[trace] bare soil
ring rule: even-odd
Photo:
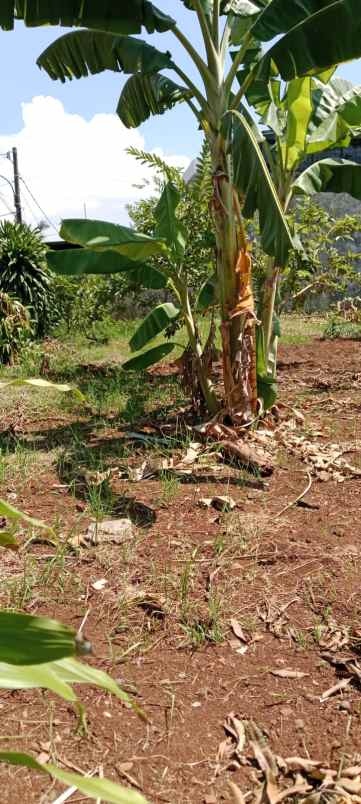
[[[147,714],[148,724],[111,696],[88,686],[78,691],[87,711],[88,734],[77,734],[77,715],[71,707],[45,691],[0,692],[1,750],[26,750],[34,755],[45,754],[64,767],[89,772],[101,768],[104,776],[141,790],[149,802],[183,804],[231,801],[230,779],[246,791],[253,787],[253,767],[227,767],[217,760],[218,749],[225,736],[224,723],[230,712],[259,725],[276,755],[310,757],[336,769],[343,754],[355,765],[361,754],[361,691],[358,679],[321,703],[320,696],[347,674],[324,654],[344,652],[357,661],[361,648],[361,540],[360,517],[361,479],[350,475],[342,482],[314,479],[304,502],[280,511],[299,496],[307,484],[307,467],[298,456],[279,448],[275,473],[265,483],[238,470],[222,482],[181,482],[159,478],[133,483],[115,476],[112,481],[113,515],[129,514],[137,524],[135,541],[127,546],[106,545],[76,553],[37,543],[1,558],[1,602],[33,613],[50,615],[78,628],[86,611],[90,609],[85,632],[93,647],[92,665],[109,673],[129,691]],[[315,342],[281,349],[279,372],[280,399],[305,414],[298,431],[319,444],[338,443],[356,450],[361,436],[361,373],[360,346],[356,342]],[[63,466],[47,466],[46,448],[66,441],[68,421],[22,421],[16,438],[38,439],[45,463],[27,482],[17,480],[0,488],[0,494],[18,507],[52,524],[58,518],[63,536],[85,531],[91,519],[80,481],[71,484]],[[1,802],[51,802],[62,787],[35,773],[0,765]],[[105,445],[111,458],[111,447],[126,435],[121,425],[97,426],[83,418],[82,440],[95,456]],[[199,507],[199,497],[230,494],[238,506],[229,514]],[[138,465],[143,459],[144,444],[134,441],[128,461]],[[155,418],[138,424],[143,433],[163,432]],[[245,639],[237,641],[230,623],[233,617],[242,628]],[[298,671],[299,677],[282,677],[272,673],[282,670]],[[135,592],[142,590],[148,602],[138,606]],[[99,592],[91,584],[102,578],[108,582]],[[69,801],[87,801],[78,792]]]

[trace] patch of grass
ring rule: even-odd
[[[309,315],[304,315],[296,314],[285,315],[281,317],[281,323],[282,334],[281,341],[282,345],[301,345],[309,343],[315,338],[322,336],[325,324],[325,316]]]
[[[327,322],[322,334],[323,339],[329,340],[342,339],[361,340],[361,324],[357,322],[349,321],[342,319],[343,318],[331,317]]]

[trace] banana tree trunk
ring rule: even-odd
[[[227,144],[220,135],[212,147],[213,175],[213,213],[215,225],[217,252],[217,271],[220,296],[222,321],[221,328],[222,339],[225,406],[231,416],[237,415],[246,420],[253,418],[257,411],[256,339],[255,334],[256,323],[251,271],[251,259],[247,249],[246,239],[239,210],[238,196],[231,179],[231,172],[227,157]]]

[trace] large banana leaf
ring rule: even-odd
[[[22,766],[38,772],[47,773],[53,778],[72,788],[77,789],[87,797],[112,804],[147,804],[145,798],[139,793],[129,788],[123,787],[107,779],[101,778],[91,778],[63,770],[56,766],[50,763],[40,763],[31,756],[27,754],[18,752],[0,752],[0,762],[4,762],[18,767]]]
[[[285,33],[306,19],[310,16],[331,5],[332,0],[271,0],[259,16],[252,30],[253,35],[262,41],[269,41],[280,34]]]
[[[176,344],[172,342],[167,342],[151,349],[129,360],[122,364],[122,369],[128,371],[134,370],[135,371],[142,371],[151,366],[157,363],[175,349]]]
[[[180,311],[173,303],[164,303],[154,308],[145,318],[130,340],[129,343],[131,351],[138,351],[144,347],[148,342],[152,340],[172,323],[179,315]]]
[[[246,218],[252,218],[257,210],[259,214],[262,248],[268,254],[274,257],[277,265],[281,267],[286,264],[289,251],[295,247],[295,242],[293,238],[266,163],[252,128],[244,114],[234,111],[233,144],[234,182],[244,200],[243,213]]]
[[[85,77],[91,74],[95,74],[108,70],[130,74],[141,72],[145,74],[154,72],[171,66],[171,57],[169,52],[163,53],[145,42],[132,37],[118,36],[100,31],[81,30],[70,33],[60,37],[45,50],[37,60],[38,66],[44,69],[53,80],[59,79],[64,82],[68,79]]]
[[[262,41],[267,41],[284,32],[284,36],[278,39],[270,48],[260,63],[260,72],[263,77],[269,76],[274,65],[284,80],[289,80],[309,74],[316,74],[334,65],[359,57],[361,53],[361,5],[359,0],[271,0],[252,28],[252,33]]]
[[[119,34],[126,35],[140,33],[143,26],[150,33],[167,31],[174,27],[175,21],[147,0],[131,0],[131,2],[114,2],[114,0],[103,0],[97,2],[93,0],[2,0],[0,4],[0,27],[10,31],[14,26],[14,17],[22,19],[27,26],[54,25],[61,25],[67,27],[86,27],[110,31]]]
[[[108,250],[112,250],[137,262],[141,262],[153,255],[164,253],[167,248],[165,240],[154,238],[138,232],[130,228],[107,222],[87,219],[65,219],[62,223],[60,235],[64,240],[98,252],[104,252]]]
[[[47,663],[59,659],[75,655],[77,649],[74,630],[56,621],[46,617],[40,617],[5,611],[0,611],[0,662],[5,662],[12,665],[27,665]]]
[[[177,261],[181,261],[184,256],[187,240],[187,234],[184,226],[181,221],[177,218],[176,211],[181,199],[180,193],[177,188],[172,182],[168,182],[165,186],[156,208],[155,213],[156,226],[155,235],[158,238],[163,238],[167,243]]]
[[[131,283],[152,289],[160,289],[166,286],[168,278],[151,265],[134,261],[112,250],[99,252],[84,248],[85,249],[67,249],[63,251],[47,251],[47,261],[50,268],[56,274],[72,276],[79,276],[95,274],[103,275],[121,273],[127,273],[127,278]]]
[[[351,140],[354,133],[358,132],[361,127],[361,87],[352,85],[352,83],[336,77],[326,84],[315,80],[312,94],[313,112],[309,126],[309,134],[307,146],[307,153],[315,153],[333,146],[347,146]]]
[[[292,191],[294,195],[301,194],[309,196],[319,192],[347,193],[358,200],[361,200],[361,164],[342,159],[334,159],[331,158],[318,161],[305,170],[293,184]]]
[[[284,104],[287,114],[287,124],[284,141],[280,144],[283,157],[283,164],[286,170],[292,170],[300,160],[304,154],[306,149],[306,138],[308,129],[308,125],[312,112],[311,83],[312,79],[309,77],[299,79],[295,79],[288,84]]]
[[[152,115],[160,115],[172,108],[178,103],[193,95],[189,90],[175,83],[170,79],[160,74],[143,75],[138,74],[131,76],[126,83],[121,93],[117,109],[117,113],[124,125],[128,128],[136,128]]]

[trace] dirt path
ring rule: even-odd
[[[137,527],[134,541],[125,546],[107,545],[75,554],[35,544],[18,554],[7,554],[1,562],[1,602],[33,613],[53,615],[77,628],[88,608],[87,636],[94,646],[93,664],[109,672],[133,694],[149,716],[147,726],[119,702],[89,687],[80,691],[88,713],[88,735],[75,736],[76,718],[72,708],[44,692],[1,692],[0,700],[2,750],[25,749],[87,772],[102,767],[105,775],[127,785],[131,776],[151,803],[193,804],[231,801],[230,779],[246,791],[255,786],[255,770],[251,765],[217,760],[219,746],[225,738],[224,723],[230,712],[258,724],[276,755],[308,757],[336,769],[343,753],[351,766],[361,760],[361,690],[357,677],[335,659],[356,662],[361,651],[361,542],[360,521],[361,477],[348,476],[343,482],[313,478],[310,491],[302,502],[277,515],[307,487],[310,466],[279,444],[276,472],[263,488],[259,480],[239,472],[223,483],[185,482],[157,478],[131,484],[114,475],[111,487],[123,515],[125,494],[143,527]],[[298,422],[296,434],[321,447],[335,442],[346,450],[353,465],[361,467],[361,347],[353,342],[331,343],[315,342],[310,346],[291,347],[281,351],[280,383],[281,401],[302,411],[306,421]],[[25,483],[13,483],[0,489],[1,496],[15,495],[15,505],[49,522],[60,516],[62,533],[84,532],[90,519],[79,486],[69,485],[54,467]],[[2,801],[51,802],[60,788],[29,772],[0,766]],[[229,515],[199,507],[199,498],[229,494],[238,505]],[[104,430],[86,436],[93,448],[119,439],[119,429]],[[321,695],[344,677],[352,678],[348,686],[320,703]],[[142,459],[142,445],[134,446],[129,457],[137,465]],[[57,422],[48,422],[40,428],[47,438]],[[91,584],[105,578],[104,590],[98,591]],[[240,639],[232,632],[231,619],[237,620]],[[22,424],[28,437],[35,425]],[[69,802],[87,800],[76,793]]]

